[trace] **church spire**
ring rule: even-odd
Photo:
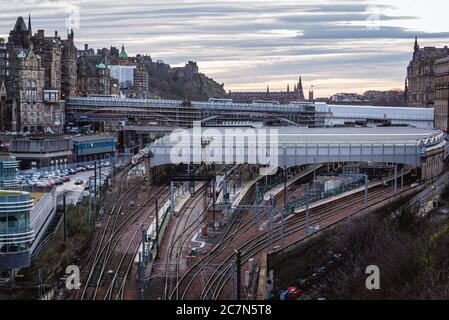
[[[31,15],[29,14],[28,29],[30,36],[32,36],[32,32],[31,19]]]
[[[419,47],[417,35],[415,35],[415,39],[414,50],[415,52],[419,51]]]
[[[300,100],[305,100],[304,95],[302,83],[302,78],[300,75],[298,84],[297,88],[299,101]]]

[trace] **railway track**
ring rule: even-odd
[[[359,205],[363,202],[363,193],[357,193],[357,197],[353,196],[349,199],[345,197],[338,200],[313,209],[313,213],[310,216],[312,226],[313,225],[323,220],[331,218],[338,215],[342,210],[351,211],[356,211],[363,208]],[[226,257],[215,271],[203,288],[200,299],[218,299],[222,293],[226,284],[232,277],[230,264],[234,256],[233,252]],[[267,229],[255,239],[248,240],[236,249],[241,251],[242,265],[248,262],[250,258],[265,250],[269,250],[269,243],[270,233]],[[302,231],[306,234],[305,230],[307,226],[305,213],[286,221],[284,238]],[[369,206],[371,206],[410,189],[409,187],[392,195],[391,190],[384,190],[380,185],[370,192]],[[281,241],[281,226],[278,225],[273,228],[273,240],[272,244]]]
[[[206,190],[206,184],[199,189],[200,193],[196,195],[187,208],[187,219],[184,219],[184,225],[180,234],[176,236],[177,231],[181,222],[178,220],[175,226],[174,237],[170,246],[166,259],[164,292],[163,296],[165,300],[169,298],[170,290],[172,286],[172,279],[170,269],[169,271],[170,266],[174,264],[175,266],[176,281],[178,282],[180,277],[180,264],[182,251],[187,241],[193,234],[196,231],[195,226],[199,226],[206,221],[205,215],[212,199],[209,199],[205,205],[204,210],[198,214],[198,215],[191,223],[187,224],[187,222],[191,217],[199,203]],[[228,169],[228,183],[234,180],[240,174],[242,166],[236,165]],[[179,296],[178,285],[176,284],[175,291],[177,299]],[[219,175],[224,174],[225,167],[216,174]],[[221,188],[218,188],[218,194],[224,189],[223,185]],[[169,261],[175,262],[173,264]],[[173,257],[173,251],[175,254]]]
[[[239,222],[235,231],[227,234],[212,250],[185,273],[178,284],[180,286],[182,282],[186,282],[181,299],[185,299],[189,289],[206,265],[210,265],[222,255],[224,255],[224,251],[230,247],[240,247],[237,245],[232,246],[232,242],[236,235],[248,233],[255,223],[253,218],[242,224],[243,220]],[[208,276],[208,281],[201,291],[200,298],[206,298],[210,297],[211,288],[215,285],[218,272],[223,278],[231,268],[229,266],[223,269],[223,266],[232,259],[233,253],[223,259],[213,274]],[[337,206],[333,203],[320,206],[320,210],[316,212],[317,208],[314,208],[314,213],[311,217],[311,223],[315,223],[317,219],[324,219],[330,215],[324,210],[336,210],[345,208],[349,209],[347,199],[344,198],[344,203]],[[288,220],[285,226],[285,237],[294,232],[299,231],[291,227],[292,223],[300,223],[303,229],[305,225],[305,215]],[[268,231],[265,231],[261,234],[257,234],[256,237],[240,246],[242,249],[255,241],[262,243],[267,243],[267,237]],[[273,232],[273,241],[277,241],[278,234],[280,234],[280,226],[275,226]],[[378,198],[377,191],[372,188],[370,194],[370,202]],[[351,203],[359,201],[361,195],[363,198],[363,192],[360,191],[356,200],[352,195]],[[382,187],[377,187],[377,189],[382,189]],[[386,193],[391,193],[391,191],[386,191]],[[215,293],[211,296],[216,297]],[[191,275],[190,280],[187,277]]]
[[[210,198],[205,207],[199,215],[192,221],[188,223],[203,198],[205,197],[206,185],[203,185],[198,191],[190,202],[182,219],[178,219],[176,222],[173,233],[174,237],[173,237],[165,259],[166,263],[165,268],[164,300],[166,300],[170,289],[172,285],[172,280],[171,269],[174,264],[175,272],[175,280],[179,279],[179,274],[182,251],[186,242],[193,234],[197,229],[194,228],[204,222],[204,215],[210,202]]]
[[[127,241],[127,246],[119,261],[117,266],[115,267],[114,276],[105,294],[105,298],[111,300],[115,298],[115,300],[123,300],[126,286],[126,282],[131,272],[134,262],[139,250],[140,243],[141,228],[148,229],[153,221],[154,217],[151,215],[146,215],[140,225],[133,222],[137,221],[138,217],[130,224],[130,228],[134,228],[131,239]],[[155,211],[155,198],[162,199],[163,202],[167,201],[169,196],[167,192],[156,192],[161,191],[160,189],[155,192],[156,196],[146,201],[138,210],[149,205],[151,205],[147,211]],[[123,275],[121,279],[118,278],[121,273]],[[113,290],[117,291],[115,295]]]
[[[92,250],[90,255],[92,263],[81,295],[81,300],[88,299],[96,299],[100,289],[102,280],[107,267],[111,260],[114,250],[119,243],[121,238],[126,232],[129,227],[139,219],[144,208],[148,206],[156,197],[161,195],[162,187],[155,190],[151,190],[151,193],[156,195],[147,200],[144,204],[126,216],[120,214],[123,208],[130,200],[136,196],[135,192],[142,186],[142,183],[138,183],[124,192],[127,183],[124,180],[118,190],[121,195],[115,200],[100,236],[95,239],[96,247]],[[109,296],[111,296],[109,289],[108,292]]]
[[[182,294],[181,299],[185,298],[188,289],[192,286],[193,282],[206,267],[214,259],[233,241],[235,236],[246,226],[253,226],[255,222],[255,217],[246,214],[246,210],[239,213],[241,214],[236,214],[233,219],[224,232],[216,246],[198,261],[190,268],[186,272],[180,279],[175,288],[168,297],[170,299],[175,299],[174,295],[176,292],[176,299],[179,299],[179,290],[182,283],[187,282]],[[250,190],[242,201],[242,205],[250,205],[254,203],[255,199],[255,189]],[[310,173],[294,182],[293,184],[289,186],[289,191],[296,187],[309,180],[312,175],[313,177],[313,172]],[[189,280],[187,280],[187,275],[193,274],[193,277]],[[283,194],[278,194],[275,199],[280,199]]]

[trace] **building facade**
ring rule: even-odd
[[[78,90],[77,95],[82,96],[86,96],[94,94],[105,95],[111,95],[111,83],[110,70],[107,66],[107,61],[100,55],[79,56],[77,63],[77,84]]]
[[[434,89],[435,111],[435,127],[443,131],[448,132],[449,130],[449,57],[436,60],[434,68],[435,73],[434,80]]]
[[[6,65],[5,73],[0,71],[0,89],[3,81],[6,93],[0,92],[0,98],[4,100],[1,105],[1,112],[7,116],[2,118],[0,125],[1,129],[11,131],[50,132],[62,132],[65,119],[64,100],[66,92],[75,92],[74,79],[76,79],[76,64],[75,57],[76,49],[73,42],[74,36],[72,31],[68,36],[67,40],[62,40],[56,31],[54,36],[47,37],[42,29],[33,35],[30,16],[27,26],[23,18],[19,16],[13,29],[9,32],[8,42],[2,46],[0,42],[0,70],[2,65]],[[4,63],[1,62],[2,57],[6,57]]]
[[[417,38],[415,38],[413,57],[408,66],[407,71],[407,76],[405,86],[405,93],[408,106],[415,107],[434,107],[434,69],[436,60],[449,56],[449,51],[448,47],[440,48],[430,47],[420,48]]]
[[[18,54],[18,58],[16,76],[16,96],[12,103],[12,130],[16,131],[45,132],[62,132],[65,119],[65,113],[64,102],[59,99],[59,89],[47,89],[45,76],[46,70],[42,65],[42,61],[40,57],[34,53],[32,43],[29,50],[24,49]]]
[[[31,246],[34,236],[34,231],[30,225],[30,212],[33,206],[33,201],[28,192],[6,191],[0,191],[0,270],[2,273],[2,277],[10,277],[9,271],[13,269],[18,269],[30,266],[30,252]]]
[[[18,180],[16,176],[17,171],[19,167],[19,161],[16,160],[16,158],[8,154],[0,154],[0,190],[14,190],[19,189],[20,185]]]
[[[86,136],[73,137],[73,154],[75,162],[83,162],[96,160],[115,157],[116,148],[116,138],[108,135],[86,135]]]
[[[134,95],[139,98],[143,99],[148,98],[149,94],[149,75],[144,64],[139,62],[134,70],[133,77],[133,87]]]
[[[28,169],[36,167],[47,167],[65,165],[72,162],[72,152],[73,144],[71,138],[62,136],[60,137],[36,138],[24,138],[11,140],[10,152],[19,160],[21,169]]]

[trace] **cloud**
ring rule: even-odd
[[[408,61],[410,57],[415,33],[419,36],[421,45],[443,45],[449,40],[449,32],[413,28],[416,22],[423,19],[419,10],[406,10],[382,0],[363,1],[305,0],[257,0],[187,0],[181,1],[163,0],[106,0],[95,1],[81,0],[66,1],[8,0],[2,2],[2,10],[0,14],[0,35],[6,37],[18,15],[27,16],[30,11],[33,18],[33,30],[44,29],[51,35],[55,29],[65,32],[65,8],[69,5],[79,6],[81,14],[81,30],[75,30],[75,38],[80,48],[85,42],[96,48],[125,45],[130,54],[144,53],[178,66],[192,59],[198,61],[200,70],[225,85],[226,89],[264,89],[268,83],[272,89],[285,89],[287,83],[293,84],[302,74],[305,86],[314,85],[318,95],[326,95],[341,91],[360,91],[367,88],[402,87]],[[377,28],[368,28],[374,11]]]

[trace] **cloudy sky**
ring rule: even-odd
[[[223,84],[227,90],[264,90],[268,84],[272,90],[285,90],[288,83],[292,86],[300,74],[306,89],[313,85],[317,96],[326,96],[339,92],[361,92],[371,89],[390,89],[403,87],[407,63],[410,59],[415,33],[419,36],[421,46],[443,46],[449,43],[449,27],[446,23],[448,4],[443,0],[414,1],[400,0],[361,0],[357,1],[315,0],[257,0],[102,0],[98,1],[82,0],[0,0],[0,37],[5,37],[14,24],[17,16],[31,14],[33,29],[45,29],[48,34],[58,30],[65,34],[67,12],[76,17],[73,7],[79,8],[80,19],[79,28],[75,30],[76,43],[80,48],[86,42],[95,48],[125,45],[129,54],[143,53],[176,66],[182,65],[189,60],[197,60],[201,71]]]

